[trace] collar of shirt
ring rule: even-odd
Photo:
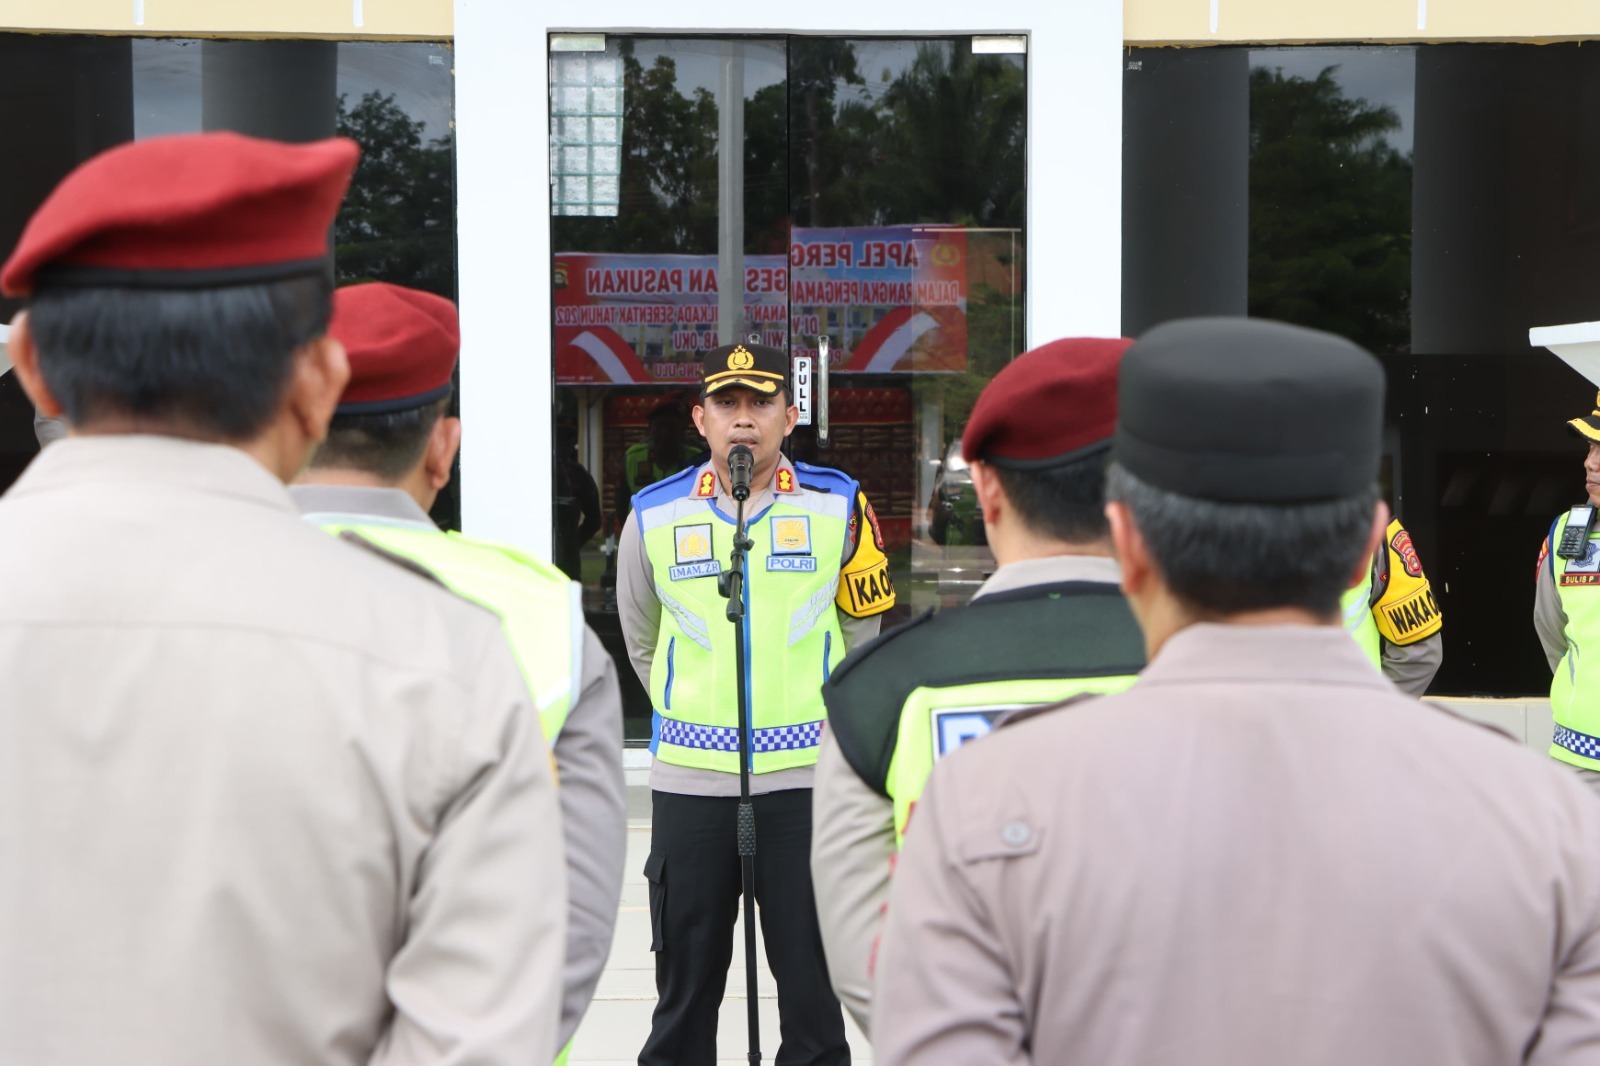
[[[797,472],[787,457],[780,454],[771,481],[759,488],[752,485],[752,491],[745,505],[747,521],[752,520],[774,502],[780,485],[786,481],[790,488],[783,490],[782,494],[798,494],[801,489]],[[712,499],[717,508],[730,517],[735,515],[738,505],[717,476],[714,465],[708,461],[699,468],[689,486],[687,496]],[[715,495],[709,498],[701,490],[708,472],[715,487]]]
[[[1201,682],[1325,682],[1392,690],[1392,686],[1375,670],[1342,625],[1236,625],[1221,623],[1196,623],[1171,636],[1142,673],[1138,685]]]
[[[253,457],[233,446],[155,435],[74,436],[58,441],[40,453],[6,495],[20,497],[36,493],[96,484],[171,486],[240,499],[292,514],[296,511],[285,486]]]
[[[397,488],[312,484],[291,486],[289,491],[302,516],[318,525],[337,524],[361,524],[363,520],[376,519],[383,524],[395,524],[434,530],[438,528],[409,493]]]
[[[1076,581],[1121,584],[1120,565],[1110,556],[1059,555],[1023,560],[1000,567],[986,579],[974,595],[974,599],[990,594],[1041,585]]]

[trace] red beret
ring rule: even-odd
[[[294,145],[217,132],[155,138],[118,146],[92,158],[65,177],[33,215],[0,275],[0,289],[8,296],[31,296],[38,284],[188,288],[254,283],[319,273],[328,270],[329,232],[359,157],[357,144],[344,138]]]
[[[1024,469],[1054,466],[1110,446],[1117,418],[1117,369],[1123,353],[1133,342],[1124,338],[1070,338],[1054,341],[1022,354],[1001,370],[981,392],[962,437],[962,451],[966,461],[981,460],[1000,466]]]
[[[370,283],[341,288],[334,293],[330,334],[346,347],[352,375],[337,409],[339,414],[385,413],[424,406],[448,396],[459,351],[459,327],[456,306],[441,296],[386,283]]]

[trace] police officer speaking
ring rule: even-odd
[[[716,1058],[717,1013],[725,985],[741,883],[735,828],[740,784],[737,676],[744,676],[751,725],[749,775],[759,842],[753,871],[767,956],[777,984],[782,1041],[776,1060],[786,1064],[837,1064],[849,1060],[840,1005],[828,986],[809,872],[812,774],[825,719],[820,686],[850,648],[876,633],[880,615],[895,603],[876,517],[857,483],[838,471],[789,462],[780,449],[798,416],[787,387],[789,360],[783,352],[757,344],[737,344],[707,352],[701,401],[691,413],[712,454],[709,462],[645,489],[636,496],[619,545],[618,608],[632,663],[653,698],[652,841],[647,863],[658,995],[651,1035],[638,1060],[645,1066],[709,1066]],[[740,647],[717,580],[731,565],[736,504],[731,492],[729,454],[741,445],[750,452],[747,583],[744,591],[746,646]]]
[[[1583,645],[1596,646],[1591,637],[1600,638],[1600,532],[1594,519],[1600,504],[1600,400],[1597,396],[1595,410],[1566,424],[1588,447],[1584,462],[1586,501],[1556,518],[1541,548],[1536,569],[1534,625],[1552,671],[1551,704],[1555,727],[1550,755],[1573,768],[1590,787],[1600,792],[1600,671],[1592,654],[1579,654]]]
[[[448,414],[459,347],[457,310],[449,299],[381,282],[336,290],[329,333],[346,348],[352,372],[325,439],[291,493],[305,517],[334,533],[349,532],[418,564],[451,589],[499,614],[533,696],[557,767],[568,890],[567,957],[559,1043],[568,1044],[592,997],[609,952],[622,876],[626,826],[624,782],[618,754],[622,746],[620,697],[613,662],[582,618],[581,589],[556,568],[515,549],[440,531],[426,514],[449,479],[462,434],[460,420]]]
[[[988,732],[1005,711],[1082,694],[1117,691],[1130,685],[1144,661],[1144,639],[1121,593],[1104,511],[1105,464],[1115,423],[1117,366],[1128,340],[1081,338],[1055,341],[1018,357],[997,374],[979,396],[961,441],[998,567],[967,606],[924,615],[853,652],[823,687],[829,716],[817,767],[812,867],[830,976],[843,1002],[869,1034],[871,964],[888,892],[891,864],[928,774],[939,757]]]
[[[71,436],[46,448],[0,503],[0,1063],[54,1066],[117,1062],[178,1066],[459,1062],[527,1065],[554,1057],[566,904],[555,781],[533,704],[496,617],[379,554],[325,535],[300,519],[285,488],[322,436],[349,374],[342,346],[326,336],[331,286],[328,236],[359,151],[345,139],[293,146],[219,133],[145,140],[106,151],[67,177],[36,212],[0,276],[6,294],[32,298],[8,337],[17,375],[41,415],[67,415]]]

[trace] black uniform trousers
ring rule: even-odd
[[[736,838],[737,797],[698,797],[654,791],[651,851],[644,870],[648,880],[658,996],[649,1039],[639,1057],[639,1066],[714,1066],[718,1015],[735,946],[734,926],[741,902],[741,867]],[[812,826],[811,789],[794,789],[753,796],[757,836],[755,891],[767,961],[777,984],[781,1040],[774,1066],[845,1066],[850,1060],[840,1003],[832,991],[822,947],[809,866]]]

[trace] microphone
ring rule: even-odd
[[[749,498],[754,459],[753,454],[748,446],[740,444],[732,447],[729,452],[727,461],[730,477],[730,493],[736,501],[743,501]]]

